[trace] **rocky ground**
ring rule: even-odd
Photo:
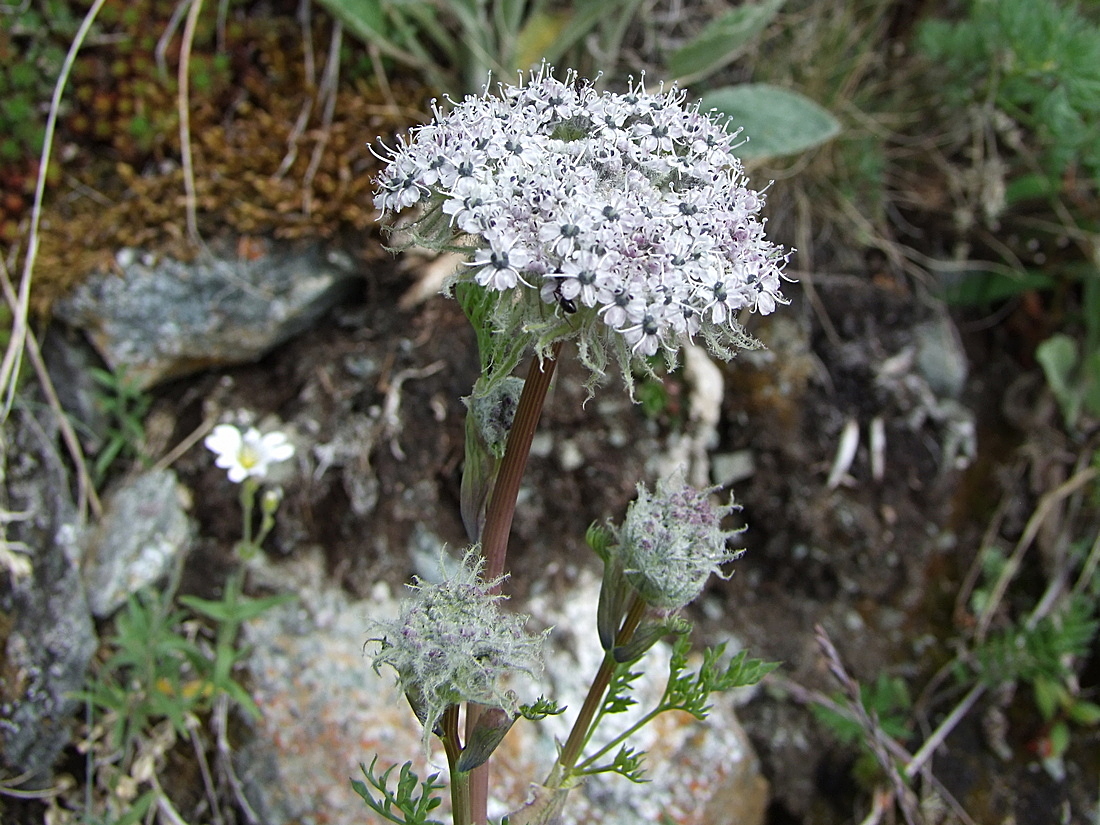
[[[845,821],[853,792],[855,748],[842,746],[805,708],[806,691],[837,691],[814,634],[823,627],[850,673],[864,683],[892,673],[920,682],[950,658],[959,583],[976,557],[986,511],[1002,495],[1017,446],[1040,437],[1041,430],[1025,434],[1003,409],[1006,388],[1033,425],[1055,438],[1041,388],[1007,356],[989,349],[988,336],[964,336],[952,318],[900,281],[856,273],[810,275],[817,307],[806,301],[805,283],[789,288],[794,302],[753,330],[768,348],[743,354],[728,366],[690,367],[667,377],[658,405],[634,405],[613,381],[586,404],[582,370],[565,353],[523,485],[511,546],[511,601],[520,610],[535,602],[545,624],[563,624],[558,605],[568,605],[599,564],[582,542],[589,523],[621,516],[638,480],[652,480],[676,464],[731,491],[743,509],[745,554],[729,582],[715,581],[692,614],[705,639],[746,645],[756,656],[783,662],[779,675],[738,710],[770,786],[767,822]],[[372,603],[398,590],[411,574],[432,575],[439,547],[465,544],[458,508],[465,395],[475,375],[474,339],[457,304],[439,295],[401,309],[416,272],[385,262],[333,275],[343,286],[322,292],[330,306],[301,332],[248,365],[215,367],[157,385],[148,419],[150,455],[158,455],[222,420],[288,431],[298,453],[277,477],[286,495],[267,547],[269,564],[252,579],[257,592],[295,590],[303,613],[255,636],[282,651],[290,633],[324,652],[333,632],[344,635],[342,654],[286,653],[303,670],[289,677],[287,660],[265,666],[285,682],[255,674],[275,713],[309,671],[328,701],[307,690],[318,718],[356,718],[361,732],[382,719],[336,685],[375,679],[361,651]],[[975,714],[950,739],[932,767],[975,821],[1052,804],[1087,807],[1074,783],[1058,783],[1032,769],[1026,748],[1035,726],[1025,723],[1010,727],[1011,759],[1002,762],[988,749]],[[215,598],[234,563],[231,549],[241,530],[236,489],[198,443],[171,461],[190,528],[177,537],[172,552],[186,553],[180,592]],[[255,321],[247,310],[219,321],[220,335],[208,337],[207,361],[218,362],[217,342],[251,340]],[[355,748],[409,746],[408,740],[338,739],[351,769],[369,755]],[[183,326],[198,311],[179,299],[163,311],[148,307],[165,328]],[[300,760],[305,743],[282,722],[265,760],[289,748]],[[112,514],[123,491],[147,477],[136,470],[113,479],[104,500]],[[143,529],[123,510],[121,534],[177,536],[161,523]],[[268,264],[235,269],[263,280],[290,263],[274,254]],[[847,466],[837,467],[837,454],[855,429],[859,444]],[[91,333],[109,328],[110,300],[102,300]],[[78,335],[64,348],[59,327],[52,351],[84,351]],[[297,816],[331,806],[332,789],[315,789],[322,801]],[[934,696],[920,712],[932,720],[946,706]],[[570,628],[563,645],[584,645],[584,629]],[[66,397],[88,379],[64,373]],[[123,542],[101,539],[96,554]],[[338,783],[339,767],[317,780]],[[139,492],[147,510],[156,495]],[[221,306],[244,305],[222,294]]]

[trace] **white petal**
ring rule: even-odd
[[[219,455],[219,459],[224,456],[236,456],[240,448],[242,439],[240,431],[232,425],[218,425],[204,441],[204,446]],[[218,466],[226,466],[219,463]]]
[[[272,463],[286,460],[293,456],[295,451],[293,446],[288,440],[285,434],[278,432],[273,432],[263,436],[262,442],[262,453],[267,460]]]

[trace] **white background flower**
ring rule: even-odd
[[[218,425],[204,441],[204,445],[217,455],[214,463],[219,467],[227,470],[230,481],[239,483],[250,477],[260,479],[265,477],[271,464],[289,459],[294,454],[294,448],[283,432],[273,432],[262,435],[255,427],[243,432],[231,425]]]

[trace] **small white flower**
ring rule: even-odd
[[[556,255],[562,258],[568,257],[576,248],[581,239],[591,232],[593,221],[584,211],[583,206],[565,207],[553,220],[549,220],[538,227],[538,240]]]
[[[530,256],[525,250],[514,248],[516,239],[498,231],[492,231],[486,234],[491,246],[487,248],[479,249],[474,258],[468,265],[480,268],[476,275],[477,282],[498,291],[512,288],[521,282],[529,286],[528,282],[522,277],[521,273],[530,261]]]
[[[636,319],[635,323],[619,330],[625,338],[633,353],[649,357],[657,354],[662,342],[662,337],[669,324],[667,306],[659,304],[650,304],[640,299],[636,299],[625,309],[629,319]]]
[[[563,263],[560,275],[561,280],[561,296],[570,299],[578,298],[584,306],[591,307],[596,305],[598,291],[609,287],[613,289],[617,284],[614,273],[610,271],[605,264],[607,256],[601,257],[590,251],[582,251]]]
[[[239,483],[250,477],[261,479],[265,477],[271,464],[289,459],[294,454],[294,447],[289,442],[286,435],[280,432],[273,432],[262,435],[256,428],[250,428],[244,433],[232,425],[218,425],[204,441],[204,445],[218,456],[215,460],[216,466],[227,470],[230,481]]]

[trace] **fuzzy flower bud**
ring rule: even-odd
[[[708,500],[717,488],[699,491],[676,479],[658,482],[656,493],[650,494],[644,485],[638,484],[638,497],[630,506],[618,534],[618,554],[628,581],[651,606],[666,610],[677,610],[697,598],[711,573],[724,577],[719,566],[741,555],[741,551],[730,551],[726,541],[740,531],[722,531],[721,520],[736,508],[733,504],[717,508]]]
[[[532,675],[541,669],[541,647],[545,635],[531,636],[523,631],[528,616],[507,614],[497,604],[503,597],[490,592],[497,582],[485,582],[479,577],[484,563],[476,549],[468,550],[458,571],[447,580],[435,585],[417,580],[397,622],[376,622],[380,650],[373,658],[373,669],[378,672],[383,664],[395,668],[399,687],[407,694],[423,724],[425,747],[447,707],[469,700],[505,711],[514,717],[520,711],[517,696],[502,683],[504,675],[522,671]]]

